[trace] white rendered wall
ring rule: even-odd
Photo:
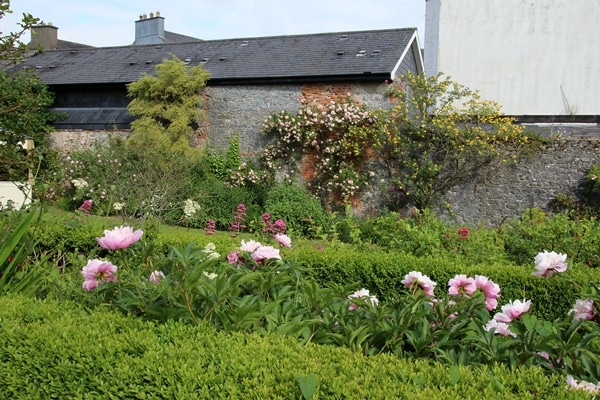
[[[497,101],[502,107],[503,112],[510,115],[600,115],[600,0],[426,0],[425,51],[425,69],[429,77],[441,71],[456,81],[481,92],[482,98]]]

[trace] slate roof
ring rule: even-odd
[[[394,29],[248,38],[199,41],[172,44],[70,49],[49,51],[34,55],[16,68],[33,68],[47,85],[120,84],[136,81],[144,74],[153,74],[156,65],[173,55],[193,65],[203,64],[211,73],[210,84],[246,81],[285,82],[303,80],[327,81],[346,79],[389,79],[410,47],[417,45],[417,28]]]

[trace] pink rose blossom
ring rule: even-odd
[[[537,254],[535,258],[535,265],[536,271],[532,273],[533,276],[537,276],[548,277],[552,276],[555,272],[565,272],[568,266],[566,262],[567,254],[560,254],[553,251],[551,252],[544,251]]]
[[[262,246],[263,245],[259,242],[253,240],[249,240],[247,243],[245,240],[242,240],[240,250],[243,251],[251,253],[253,252],[258,248]]]
[[[84,289],[90,291],[96,289],[100,282],[108,282],[117,280],[115,274],[117,270],[117,267],[109,262],[96,259],[88,261],[87,265],[82,268],[81,273],[84,279],[83,286]]]
[[[449,289],[448,293],[451,295],[461,295],[465,294],[470,296],[474,293],[477,288],[474,279],[463,274],[457,275],[448,282]]]
[[[484,276],[476,275],[475,278],[475,284],[477,289],[482,290],[486,299],[486,310],[490,311],[496,308],[498,303],[497,300],[500,295],[500,287],[488,278]]]
[[[259,246],[251,255],[251,257],[254,261],[259,262],[270,259],[277,259],[281,260],[281,256],[279,254],[279,250],[271,246]]]
[[[275,240],[283,247],[292,248],[292,244],[291,239],[290,237],[284,234],[277,234],[275,235],[274,236]]]
[[[112,230],[105,230],[103,237],[97,239],[98,244],[103,248],[109,250],[115,250],[127,248],[140,239],[143,233],[143,230],[136,230],[135,233],[131,227],[116,227]]]
[[[370,295],[370,294],[369,290],[363,288],[363,289],[357,291],[349,295],[348,298],[349,300],[356,299],[361,299],[365,301],[370,301],[373,306],[377,306],[379,302],[377,298],[374,296]],[[349,310],[354,310],[360,307],[357,304],[353,303],[349,305]]]
[[[575,321],[583,319],[588,320],[593,319],[595,315],[594,310],[594,304],[592,299],[588,299],[584,300],[578,299],[573,309],[570,310],[569,313],[574,313],[575,315],[573,319]]]
[[[435,287],[438,283],[433,282],[430,278],[420,272],[416,271],[412,271],[405,276],[404,280],[401,281],[407,288],[412,289],[418,288],[423,290],[427,296],[434,296],[433,292]]]
[[[490,331],[490,329],[495,328],[495,333],[499,334],[503,336],[508,336],[517,337],[515,336],[517,335],[510,331],[509,326],[507,323],[501,322],[496,321],[498,320],[492,319],[484,326],[485,331]]]
[[[159,270],[155,270],[150,274],[149,281],[155,284],[158,284],[159,280],[165,278],[165,274],[161,271]]]
[[[495,313],[494,320],[500,322],[509,323],[518,318],[522,314],[528,311],[531,304],[531,300],[524,300],[522,303],[519,299],[512,302],[502,306],[502,313]]]

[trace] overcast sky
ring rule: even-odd
[[[164,19],[165,30],[206,40],[350,31],[395,28],[418,28],[421,48],[423,46],[425,10],[425,0],[186,0],[182,1],[172,0],[11,0],[11,13],[0,20],[0,31],[5,33],[18,31],[17,23],[23,13],[29,13],[47,23],[51,23],[58,28],[58,39],[101,47],[130,45],[134,40],[136,22],[141,14],[159,13]],[[28,33],[21,38],[26,44],[31,39]]]

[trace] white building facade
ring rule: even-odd
[[[505,114],[516,116],[600,116],[600,0],[426,0],[426,13],[424,55],[425,70],[429,77],[441,72],[453,80],[481,93],[482,98],[498,102]]]

